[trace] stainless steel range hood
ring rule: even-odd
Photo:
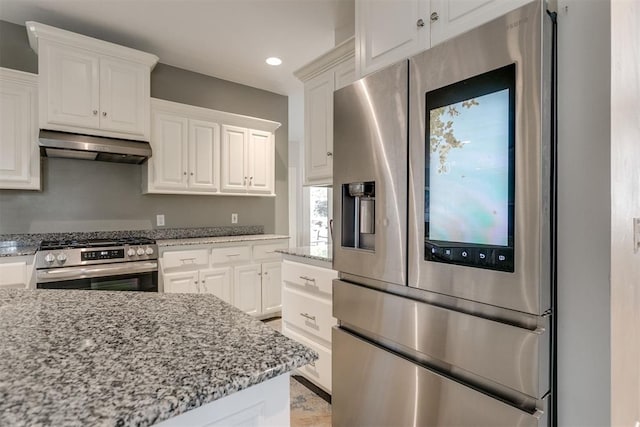
[[[42,156],[51,157],[80,159],[135,164],[141,164],[151,156],[151,148],[149,142],[113,138],[101,137],[70,133],[41,129],[39,135],[40,152]]]

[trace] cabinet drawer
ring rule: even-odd
[[[319,267],[283,260],[282,275],[283,281],[302,287],[307,291],[323,293],[328,295],[332,295],[332,280],[338,276],[336,271]]]
[[[211,250],[212,258],[212,264],[225,264],[243,262],[250,262],[251,258],[251,248],[248,246],[236,246],[234,247],[215,248]]]
[[[193,265],[195,269],[196,266],[208,265],[208,254],[206,249],[200,249],[196,250],[172,251],[164,252],[162,257],[164,269],[169,269]]]
[[[283,334],[294,340],[306,345],[314,350],[318,353],[319,357],[316,361],[301,367],[296,371],[331,394],[331,349],[319,344],[288,328],[285,322],[283,328]]]
[[[25,262],[18,262],[16,263],[0,264],[0,286],[7,287],[17,287],[22,288],[26,287],[27,283],[26,277],[27,275],[27,266]]]
[[[276,260],[280,259],[280,254],[275,251],[288,248],[288,240],[283,240],[278,242],[265,244],[255,244],[253,247],[253,254],[254,260],[269,260],[273,259]]]
[[[309,295],[304,294],[291,289],[283,289],[283,320],[305,332],[321,338],[327,342],[331,342],[331,327],[337,323],[336,319],[332,315],[332,302]]]

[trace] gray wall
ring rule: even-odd
[[[559,426],[611,426],[610,345],[610,199],[611,189],[610,170],[610,0],[560,0],[558,4],[559,98],[558,102],[559,128],[558,179],[559,183],[558,230],[558,297],[556,307],[558,322],[558,384]]]
[[[263,225],[266,233],[288,233],[288,197],[287,174],[288,150],[288,97],[158,63],[151,76],[151,96],[158,98],[276,121],[283,125],[275,133],[276,158],[275,171],[276,198],[219,196],[141,195],[141,166],[57,159],[43,159],[43,192],[8,190],[0,190],[0,233],[15,233],[55,231],[85,231],[155,227],[155,214],[165,214],[167,227],[185,227],[230,225],[231,213],[239,213],[239,225]],[[25,27],[0,20],[0,67],[12,68],[37,73],[37,55],[29,48]]]

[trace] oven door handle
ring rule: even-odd
[[[104,265],[94,267],[90,266],[69,267],[46,270],[37,270],[37,283],[43,283],[67,280],[71,280],[89,278],[114,276],[118,275],[144,273],[157,271],[157,262],[132,262],[106,266]]]

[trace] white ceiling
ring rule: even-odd
[[[0,19],[23,25],[25,21],[31,20],[155,54],[160,57],[160,62],[197,72],[286,95],[299,91],[302,85],[291,73],[333,47],[335,30],[339,33],[352,32],[354,20],[354,0],[0,0]],[[273,68],[264,62],[268,56],[279,56],[283,61],[282,65]]]

